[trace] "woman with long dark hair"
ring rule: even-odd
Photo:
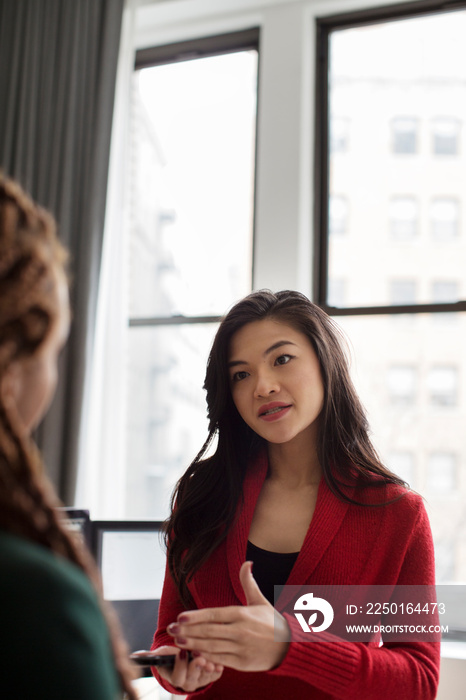
[[[177,655],[173,670],[153,669],[162,684],[173,691],[193,693],[200,698],[288,698],[390,700],[394,697],[416,700],[435,699],[438,680],[439,644],[421,641],[354,643],[330,634],[320,643],[308,643],[295,618],[285,611],[280,597],[274,602],[274,586],[344,585],[359,586],[433,585],[434,563],[430,528],[421,498],[407,489],[405,483],[383,465],[370,441],[365,413],[351,381],[341,335],[331,318],[299,292],[262,290],[249,295],[230,310],[218,329],[209,358],[206,376],[209,434],[203,448],[179,482],[173,496],[171,515],[166,524],[167,570],[153,650]],[[214,437],[217,441],[214,455],[206,455]]]
[[[63,523],[57,507],[61,505],[45,475],[43,465],[31,435],[46,411],[55,389],[58,356],[67,338],[70,320],[65,250],[58,241],[53,218],[29,198],[18,185],[0,174],[0,599],[0,633],[2,641],[0,672],[2,696],[38,700],[116,700],[124,695],[130,700],[137,700],[131,684],[132,675],[126,649],[112,612],[106,609],[101,596],[97,572],[86,550]]]

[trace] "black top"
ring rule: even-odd
[[[298,556],[299,552],[291,553],[278,553],[265,550],[258,547],[248,541],[246,555],[246,559],[253,562],[253,568],[252,573],[262,593],[273,606],[274,604],[274,586],[279,586],[283,588],[287,581],[290,573]],[[277,598],[280,591],[277,591]]]

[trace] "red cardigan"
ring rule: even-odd
[[[440,644],[427,642],[389,643],[382,646],[342,641],[326,632],[327,635],[330,643],[309,643],[291,642],[286,657],[277,669],[267,672],[241,672],[226,668],[218,681],[188,696],[205,700],[236,700],[241,696],[248,700],[265,697],[269,700],[306,700],[433,700],[437,692]],[[287,581],[287,585],[411,585],[434,584],[434,556],[430,527],[421,497],[409,492],[393,504],[377,507],[356,506],[337,499],[322,480],[313,517],[300,553]],[[267,459],[261,459],[247,474],[243,488],[244,498],[239,516],[226,539],[194,577],[189,587],[197,608],[246,604],[239,580],[239,570],[245,558],[248,535],[256,502],[267,472]],[[167,644],[173,646],[173,639],[165,631],[183,609],[171,576],[167,573],[160,604],[158,626],[151,649]],[[371,503],[390,500],[400,492],[399,487],[389,486],[380,489],[373,487],[355,492],[357,499]],[[160,683],[172,693],[180,693],[159,677],[153,668]]]

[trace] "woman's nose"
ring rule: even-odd
[[[263,371],[258,373],[257,379],[255,387],[255,396],[258,398],[264,398],[268,396],[273,393],[277,393],[279,389],[278,383],[276,379],[271,372],[267,371]]]

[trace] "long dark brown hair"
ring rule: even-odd
[[[33,202],[15,182],[0,174],[0,384],[11,363],[21,358],[32,357],[45,341],[60,312],[56,293],[57,275],[66,273],[67,253],[58,241],[53,217]],[[126,645],[122,639],[114,613],[104,602],[101,595],[99,576],[91,557],[78,539],[67,529],[57,511],[61,504],[45,474],[39,451],[18,416],[14,402],[6,391],[0,390],[0,529],[40,544],[77,565],[92,581],[108,624],[116,668],[122,689],[130,700],[136,700],[136,694],[131,685],[132,671],[128,659]]]
[[[388,483],[406,485],[382,464],[369,438],[367,417],[350,377],[344,337],[338,327],[326,313],[302,294],[294,291],[271,292],[267,289],[252,293],[235,305],[222,321],[215,337],[208,361],[205,382],[209,424],[208,438],[197,456],[178,483],[172,498],[172,512],[165,529],[169,568],[185,605],[191,604],[187,583],[225,537],[234,518],[248,464],[266,444],[241,418],[232,399],[228,369],[230,343],[235,333],[248,323],[265,319],[273,319],[289,325],[309,338],[319,360],[324,388],[324,402],[319,421],[318,456],[326,483],[339,499],[362,505],[348,495],[346,486],[361,488],[370,484],[383,485]],[[202,459],[215,436],[217,440],[216,451],[212,456]]]

